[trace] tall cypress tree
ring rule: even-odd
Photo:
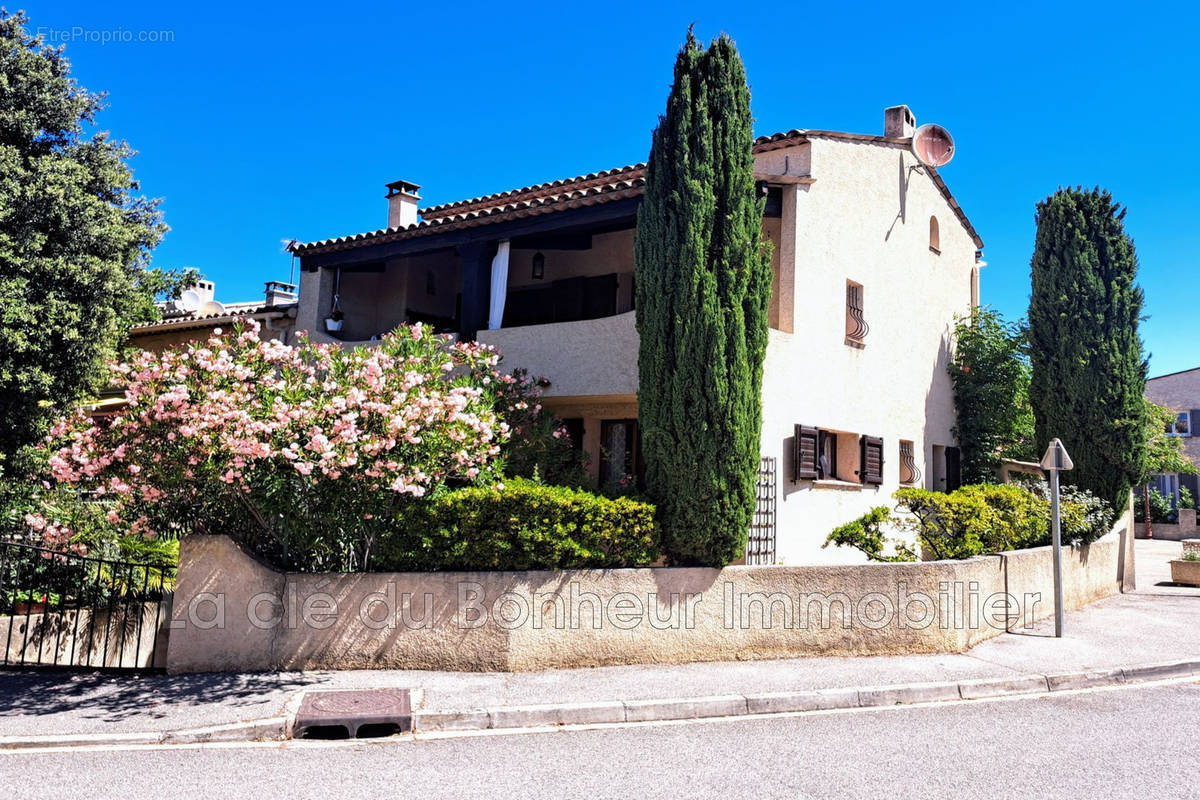
[[[671,94],[653,137],[635,243],[637,328],[639,333],[639,414],[648,492],[657,504],[664,549],[672,564],[721,566],[742,555],[754,506],[761,422],[762,367],[767,341],[767,310],[771,285],[770,254],[762,238],[763,201],[754,194],[752,121],[745,71],[733,41],[723,34],[703,50],[690,31],[677,58]]]
[[[1128,491],[1140,477],[1145,457],[1144,395],[1147,366],[1138,329],[1144,295],[1136,283],[1137,262],[1133,244],[1123,227],[1124,212],[1106,190],[1062,189],[1037,205],[1037,233],[1032,265],[1032,288],[1029,314],[1032,370],[1030,397],[1035,417],[1039,453],[1053,436],[1061,439],[1073,458],[1076,469],[1063,475],[1065,480],[1090,490],[1120,509],[1127,503]]]

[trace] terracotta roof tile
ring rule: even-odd
[[[294,245],[290,249],[300,255],[347,250],[366,244],[378,244],[503,221],[533,216],[640,196],[645,185],[645,163],[640,163],[420,209],[422,221],[409,226],[384,229]],[[756,138],[753,151],[760,153],[796,145],[813,138],[827,138],[908,147],[911,139],[819,130],[794,130]],[[977,245],[982,248],[982,241],[939,175],[930,168],[929,174]]]

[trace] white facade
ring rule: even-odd
[[[776,560],[787,565],[863,561],[856,551],[821,548],[829,531],[879,505],[894,506],[891,494],[904,484],[942,490],[953,487],[955,456],[953,397],[947,369],[954,321],[978,303],[980,240],[938,176],[918,163],[910,150],[911,117],[889,112],[888,137],[799,130],[757,141],[755,177],[767,184],[777,202],[764,221],[764,233],[774,245],[770,335],[764,370],[761,454],[776,461]],[[498,348],[506,369],[524,368],[549,380],[544,405],[574,424],[593,476],[599,478],[608,444],[633,443],[629,430],[637,415],[637,339],[632,308],[633,216],[584,232],[586,241],[574,245],[547,237],[514,236],[508,265],[504,324],[495,331],[463,323],[469,264],[465,252],[433,247],[423,254],[406,241],[455,225],[477,225],[472,236],[507,241],[500,223],[474,223],[479,214],[496,215],[512,226],[549,203],[572,209],[607,193],[629,204],[640,194],[641,167],[625,168],[423,210],[422,224],[304,246],[322,252],[352,251],[361,263],[364,248],[407,247],[412,254],[389,257],[366,272],[318,265],[303,274],[298,328],[318,331],[337,285],[346,320],[342,341],[358,344],[408,318],[454,319],[459,331]],[[551,299],[550,286],[592,280],[607,293],[604,311],[550,320],[530,298]],[[825,473],[795,480],[794,433],[797,425],[820,430],[837,443],[837,459]],[[862,480],[860,436],[882,439],[883,470],[878,484]],[[912,471],[901,463],[901,442],[910,445]]]

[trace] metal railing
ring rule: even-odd
[[[156,669],[165,667],[165,640],[176,571],[175,563],[124,560],[66,553],[23,542],[0,540],[0,666],[68,667],[98,669]]]

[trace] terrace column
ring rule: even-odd
[[[473,341],[479,329],[486,327],[488,313],[490,302],[492,260],[497,251],[498,242],[470,242],[457,247],[460,259],[462,282],[462,298],[458,324],[461,341]]]

